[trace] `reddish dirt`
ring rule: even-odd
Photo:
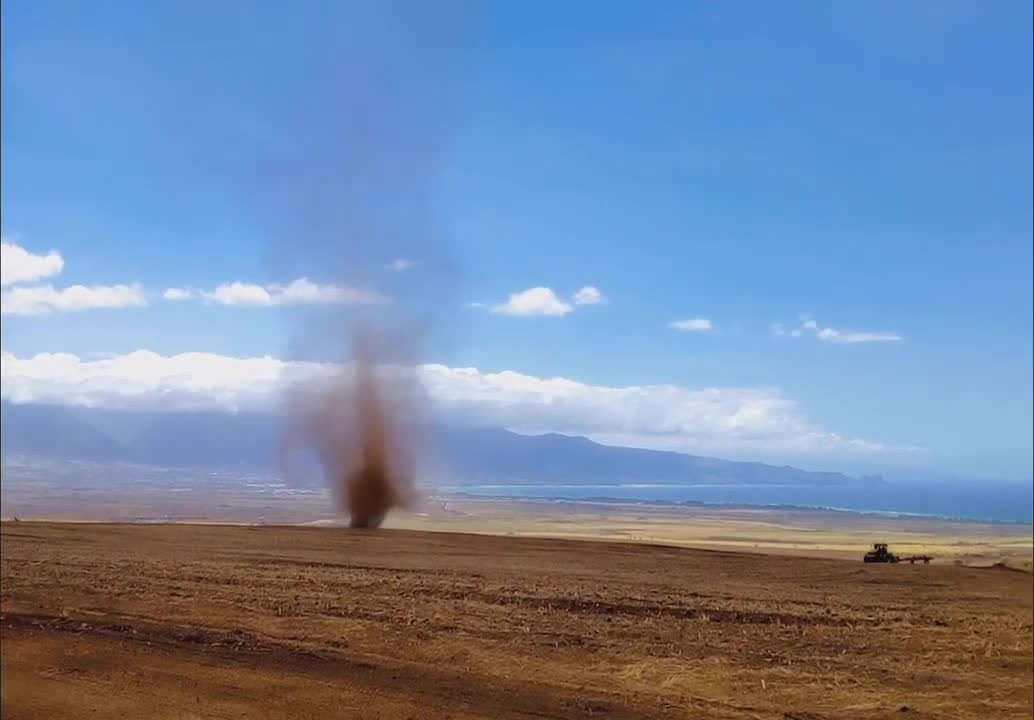
[[[239,526],[61,524],[3,523],[0,642],[3,718],[584,718],[1028,718],[1032,716],[1032,577],[1014,571],[943,566],[865,566],[858,562],[744,554],[625,544],[393,531]]]

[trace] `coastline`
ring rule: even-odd
[[[1034,523],[1022,520],[987,518],[959,515],[898,511],[874,509],[859,509],[818,504],[715,502],[687,500],[681,501],[618,498],[610,496],[572,497],[565,496],[541,497],[501,494],[495,495],[468,493],[450,489],[448,493],[442,493],[439,497],[477,501],[501,501],[519,503],[559,503],[644,507],[683,508],[703,508],[737,510],[768,510],[809,511],[892,518],[910,518],[940,520],[962,523],[996,524],[1034,527]],[[655,487],[643,485],[621,487]]]
[[[428,489],[406,509],[391,513],[384,526],[388,528],[524,537],[546,537],[659,544],[738,551],[826,557],[857,561],[874,542],[887,542],[897,554],[933,554],[936,563],[988,564],[1003,563],[1024,568],[1034,566],[1034,525],[1028,523],[955,518],[895,512],[862,512],[852,509],[781,505],[631,500],[611,497],[549,498],[449,493]],[[96,482],[77,486],[7,475],[0,489],[4,519],[153,524],[344,525],[329,491],[313,489],[275,492],[273,487],[221,486],[184,490],[166,485],[124,483],[113,489]]]
[[[1027,483],[1003,483],[984,485],[948,483],[937,485],[889,482],[876,489],[852,486],[750,485],[688,484],[545,484],[531,483],[439,485],[436,492],[469,496],[518,499],[608,500],[624,503],[638,503],[777,508],[804,508],[902,517],[913,516],[984,522],[1010,522],[1034,525],[1034,485]]]

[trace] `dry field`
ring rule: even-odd
[[[396,513],[388,517],[388,526],[406,529],[507,534],[514,536],[617,540],[682,545],[703,548],[842,558],[858,560],[874,541],[888,542],[898,555],[919,554],[933,555],[938,563],[952,562],[981,565],[1000,562],[1029,570],[1034,552],[1034,533],[1031,526],[1015,523],[989,523],[906,516],[893,517],[868,514],[803,509],[712,506],[673,506],[622,503],[503,501],[496,499],[453,498],[445,502],[445,512],[438,506],[428,507],[426,513]]]
[[[772,718],[1030,718],[1032,714],[1032,577],[1025,572],[941,565],[866,566],[857,561],[714,551],[639,544],[389,530],[367,532],[330,528],[4,522],[2,526],[2,702],[4,719],[43,718]]]

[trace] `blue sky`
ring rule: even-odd
[[[233,281],[262,287],[306,277],[319,288],[296,296],[328,298],[345,285],[435,310],[436,325],[420,360],[492,375],[496,393],[512,372],[531,379],[504,387],[555,406],[559,391],[543,379],[565,378],[599,390],[577,408],[592,416],[612,388],[653,387],[633,419],[614,409],[612,429],[565,414],[489,415],[518,429],[584,432],[600,439],[838,468],[916,466],[975,475],[1029,478],[1032,473],[1032,195],[1032,11],[1029,3],[890,3],[618,4],[484,3],[382,13],[338,4],[262,5],[245,15],[229,5],[12,2],[3,3],[2,230],[6,242],[37,256],[60,253],[61,272],[4,284],[5,394],[25,377],[76,388],[116,378],[111,365],[76,369],[78,386],[27,366],[40,353],[68,353],[93,364],[145,349],[164,358],[190,352],[215,356],[300,358],[298,320],[323,311],[364,311],[332,301],[276,307],[277,288],[257,304],[222,304],[215,289]],[[75,298],[43,300],[50,312],[19,313],[8,294],[17,288],[131,285],[113,295],[143,306],[73,309]],[[843,443],[773,442],[769,424],[726,442],[759,414],[774,426],[836,435]],[[362,142],[337,128],[365,110],[380,134]],[[642,415],[664,415],[667,385],[690,420],[666,423]],[[512,294],[547,287],[553,295],[525,296],[524,315],[499,312]],[[716,420],[695,404],[706,388],[724,399]],[[358,232],[338,232],[337,202],[352,210]],[[147,382],[164,386],[199,370],[192,366]],[[572,296],[587,286],[606,301],[579,305]],[[163,300],[167,288],[191,289],[188,301]],[[398,257],[414,261],[406,270],[383,267]]]

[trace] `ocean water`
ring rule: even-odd
[[[1034,484],[905,484],[887,483],[870,487],[830,487],[755,485],[751,486],[689,485],[552,485],[506,484],[440,487],[438,491],[490,497],[585,500],[605,498],[624,501],[723,504],[758,506],[792,506],[806,508],[823,508],[895,515],[914,515],[1001,522],[1034,523]]]

